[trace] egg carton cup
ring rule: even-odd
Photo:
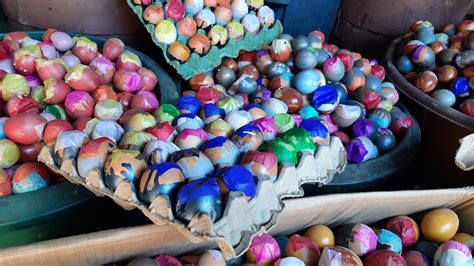
[[[156,46],[160,48],[166,61],[186,80],[198,74],[210,71],[219,66],[223,58],[226,57],[236,58],[241,50],[250,51],[254,51],[258,49],[263,45],[269,43],[280,36],[283,30],[282,23],[277,19],[272,27],[261,27],[260,31],[254,35],[245,33],[244,37],[240,40],[237,40],[229,38],[227,42],[223,47],[211,46],[207,54],[201,56],[193,52],[187,62],[181,63],[169,56],[167,51],[168,45],[157,40],[154,34],[155,25],[146,22],[143,18],[144,9],[141,5],[137,5],[131,0],[127,0],[129,6],[137,16],[151,37]]]
[[[460,142],[460,146],[457,151],[455,157],[455,163],[458,167],[464,171],[469,171],[474,170],[474,134],[470,134],[459,141]]]
[[[138,209],[155,224],[160,225],[171,224],[191,241],[197,243],[207,240],[211,240],[216,242],[226,258],[233,258],[242,254],[246,251],[254,235],[270,230],[277,222],[284,205],[281,199],[299,197],[305,195],[301,185],[305,183],[316,183],[323,185],[331,181],[334,175],[343,171],[347,163],[346,152],[342,143],[338,137],[332,137],[329,145],[318,147],[316,152],[304,151],[298,165],[281,164],[278,177],[274,183],[269,176],[258,176],[257,193],[249,202],[242,192],[230,192],[227,198],[222,217],[215,223],[205,214],[196,214],[190,222],[186,224],[175,218],[172,211],[173,205],[167,196],[159,196],[148,206],[138,200],[137,194],[133,185],[125,181],[119,184],[115,191],[105,187],[102,171],[95,169],[91,170],[85,178],[80,177],[76,168],[76,161],[72,159],[67,159],[59,166],[55,164],[53,157],[53,148],[46,146],[41,150],[38,160],[55,170],[72,183],[84,186],[96,195],[109,197],[126,210]]]

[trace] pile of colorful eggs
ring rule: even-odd
[[[319,145],[328,145],[331,135],[339,137],[345,145],[350,162],[360,163],[389,151],[396,146],[396,135],[399,136],[413,124],[412,118],[396,106],[400,96],[392,83],[385,81],[385,69],[374,60],[363,59],[359,54],[325,43],[323,33],[316,31],[306,36],[292,37],[285,34],[257,52],[243,52],[237,60],[226,58],[215,73],[204,73],[196,76],[189,80],[190,89],[182,94],[198,100],[202,107],[201,116],[204,120],[210,137],[215,134],[208,130],[227,129],[226,138],[234,131],[238,142],[242,137],[252,141],[251,150],[272,150],[280,162],[297,163],[298,153],[304,150],[314,150]]]
[[[126,50],[122,40],[113,38],[106,41],[100,54],[98,44],[85,37],[72,37],[63,32],[50,29],[44,33],[41,40],[32,39],[28,34],[21,32],[8,33],[0,43],[0,90],[1,94],[0,107],[2,117],[0,119],[0,168],[5,169],[0,171],[0,197],[6,196],[12,193],[22,193],[37,190],[45,187],[52,182],[48,168],[37,162],[37,157],[44,145],[54,146],[56,138],[60,133],[83,127],[85,123],[93,117],[106,120],[121,116],[129,108],[152,111],[158,107],[158,101],[153,91],[157,83],[157,78],[151,70],[143,67],[140,58],[133,52]]]
[[[156,1],[142,0],[134,0],[135,4],[144,6],[143,17],[144,21],[154,26],[154,37],[160,43],[167,45],[167,51],[170,56],[182,63],[186,62],[190,57],[192,53],[201,56],[207,54],[211,47],[216,47],[221,48],[225,46],[229,39],[240,40],[247,35],[255,35],[264,27],[271,27],[275,22],[274,10],[264,5],[264,1],[242,0],[165,0]]]
[[[399,56],[395,63],[398,70],[405,75],[406,79],[413,83],[418,89],[430,95],[438,101],[441,105],[456,108],[468,116],[474,117],[474,21],[470,20],[465,20],[457,26],[449,24],[440,32],[435,34],[435,30],[432,24],[428,21],[420,21],[416,22],[412,25],[410,33],[405,36],[400,43],[398,50]]]
[[[415,220],[407,216],[399,216],[391,218],[385,223],[376,223],[384,228],[372,227],[361,223],[344,225],[337,228],[336,234],[329,228],[323,225],[313,225],[305,231],[303,236],[296,234],[289,237],[279,236],[275,238],[268,234],[264,234],[254,237],[245,256],[226,262],[220,252],[215,250],[209,250],[199,256],[183,256],[178,259],[171,256],[161,255],[153,259],[142,258],[131,262],[127,265],[171,265],[175,266],[186,265],[263,265],[296,266],[312,265],[327,266],[378,266],[382,265],[399,266],[422,265],[447,266],[467,266],[473,265],[472,251],[474,247],[474,237],[464,233],[458,232],[459,220],[455,212],[449,209],[443,208],[430,211],[422,218],[420,227]]]

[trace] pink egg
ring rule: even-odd
[[[95,103],[93,99],[90,94],[84,91],[73,91],[68,94],[65,100],[65,108],[68,115],[73,118],[76,119],[83,117],[92,117],[94,109]]]
[[[131,109],[138,109],[151,113],[159,107],[159,103],[154,93],[147,91],[141,91],[132,97],[130,104]]]

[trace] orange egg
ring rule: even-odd
[[[320,249],[324,248],[325,247],[333,247],[335,244],[335,238],[333,233],[329,227],[322,225],[314,225],[307,229],[304,235],[307,237],[311,238],[317,245]]]
[[[458,229],[459,225],[459,219],[456,213],[450,209],[446,208],[441,208],[430,211],[423,218],[421,224],[421,230],[423,235],[427,240],[438,243],[442,243],[447,241],[453,237],[456,233]]]

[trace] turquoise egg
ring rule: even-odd
[[[426,45],[428,45],[436,41],[436,37],[433,31],[425,29],[423,30],[418,30],[415,38],[419,40],[425,44]]]
[[[414,70],[414,66],[410,58],[406,55],[402,55],[396,60],[395,65],[396,67],[401,73],[406,74],[413,71]]]
[[[295,86],[298,91],[302,94],[310,94],[315,91],[318,87],[326,83],[324,77],[320,71],[315,69],[308,69],[310,70],[305,70],[297,74],[295,78]],[[342,65],[342,60],[341,63]]]

